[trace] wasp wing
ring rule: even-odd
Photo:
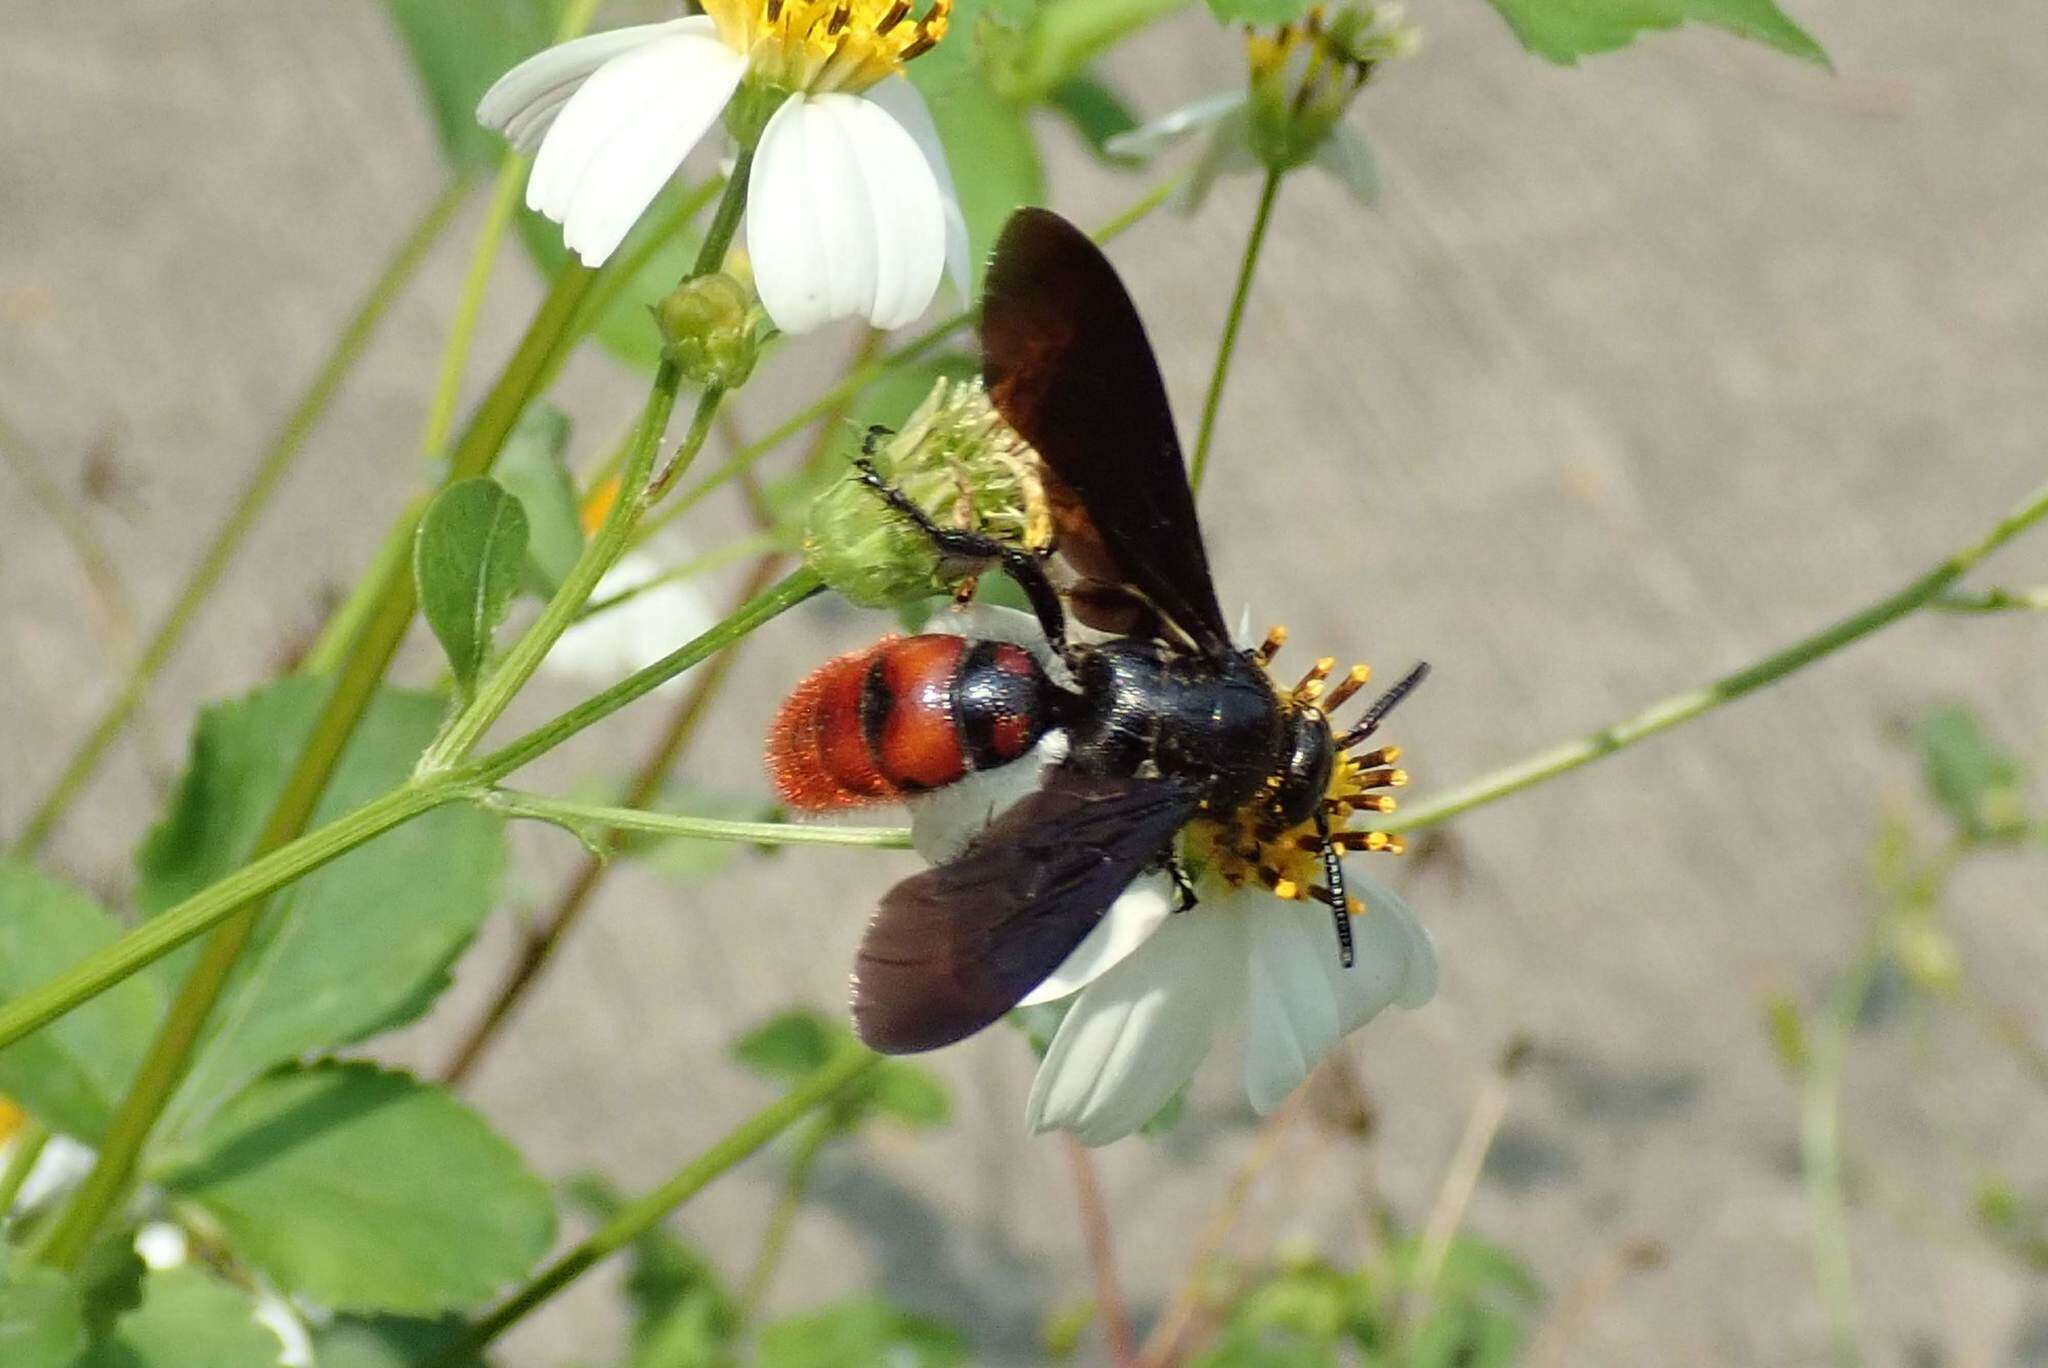
[[[1044,786],[1003,812],[960,857],[901,882],[887,893],[865,933],[855,964],[852,1011],[858,1033],[869,1046],[886,1053],[909,1053],[952,1044],[994,1023],[1054,971],[1095,925],[1137,874],[1166,851],[1175,833],[1196,811],[1199,795],[1185,785],[1166,780],[1082,775],[1055,768]]]
[[[1230,651],[1229,631],[1220,612],[1163,382],[1137,312],[1109,261],[1086,235],[1055,213],[1025,208],[1012,215],[999,240],[986,280],[981,319],[985,385],[998,412],[1039,454],[1053,477],[1048,494],[1062,525],[1064,550],[1084,576],[1112,578],[1135,588],[1200,649],[1213,656]]]

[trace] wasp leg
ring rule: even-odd
[[[1024,592],[1053,652],[1065,660],[1070,656],[1065,636],[1065,617],[1059,596],[1045,571],[1041,556],[1009,545],[985,534],[946,528],[934,521],[922,508],[880,474],[870,455],[878,429],[871,429],[862,455],[853,462],[860,477],[889,507],[912,522],[928,537],[943,556],[970,561],[997,561]]]

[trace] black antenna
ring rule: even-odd
[[[1417,663],[1410,672],[1380,696],[1367,710],[1359,722],[1343,735],[1337,747],[1340,751],[1352,748],[1373,734],[1383,719],[1425,680],[1431,670],[1428,662]]]
[[[1355,964],[1355,950],[1341,859],[1332,837],[1326,812],[1318,806],[1314,819],[1318,835],[1327,884],[1326,894],[1333,913],[1342,967],[1350,970]]]

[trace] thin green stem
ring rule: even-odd
[[[389,582],[409,572],[419,520],[432,497],[424,492],[412,501],[393,525],[373,557],[368,569],[323,625],[317,639],[298,666],[299,672],[315,676],[332,674],[342,666],[350,648],[378,608]]]
[[[84,509],[48,467],[34,445],[11,421],[0,415],[0,454],[28,488],[32,497],[73,548],[89,584],[115,630],[119,651],[126,653],[135,633],[135,604],[116,562],[94,529]]]
[[[630,1204],[427,1363],[427,1368],[457,1363],[479,1351],[596,1265],[666,1218],[688,1200],[879,1063],[881,1057],[864,1051],[850,1052],[748,1119],[679,1170],[668,1182]]]
[[[1548,749],[1407,810],[1383,824],[1388,831],[1406,832],[1430,827],[1580,767],[1713,710],[1803,668],[1929,604],[1989,554],[2048,515],[2048,487],[2043,487],[1981,537],[1888,596],[1750,665],[1697,688],[1668,697],[1638,713],[1584,737]]]
[[[806,428],[848,406],[859,394],[883,377],[924,358],[959,331],[974,324],[979,310],[971,307],[942,320],[887,353],[853,368],[844,378],[760,438],[741,448],[642,526],[643,539],[670,524],[713,492]],[[1095,241],[1106,245],[1155,211],[1168,200],[1181,181],[1176,176],[1152,188],[1094,232]]]
[[[815,1117],[797,1141],[790,1157],[779,1197],[767,1225],[759,1251],[742,1284],[738,1305],[740,1323],[749,1323],[759,1311],[784,1254],[818,1157],[831,1139],[842,1132],[836,1119],[828,1113]]]
[[[505,231],[518,207],[526,178],[527,158],[510,151],[502,159],[450,322],[431,399],[418,442],[419,455],[426,460],[439,458],[454,427],[461,388],[482,307]]]
[[[1251,227],[1202,410],[1189,473],[1190,486],[1198,492],[1206,471],[1220,405],[1234,356],[1254,278],[1284,174],[1282,170],[1272,169],[1266,175]]]
[[[1952,591],[1939,596],[1928,605],[1938,611],[1961,614],[1982,614],[2012,611],[2048,611],[2048,586],[2017,590],[1995,587],[1976,592]]]
[[[538,757],[744,637],[772,618],[821,591],[822,583],[808,570],[798,570],[751,601],[743,609],[667,657],[462,770],[412,781],[249,863],[132,930],[46,983],[0,1006],[0,1050],[14,1043],[231,917],[242,904],[275,891],[388,830],[450,801],[475,796]]]
[[[48,1127],[30,1118],[16,1133],[5,1170],[0,1173],[0,1227],[4,1227],[16,1201],[51,1137]]]
[[[679,563],[610,596],[589,601],[578,614],[578,622],[601,615],[661,587],[699,577],[742,560],[787,549],[795,535],[772,530],[750,534],[704,554]]]
[[[131,666],[118,692],[35,810],[17,843],[17,853],[29,854],[40,848],[139,706],[152,682],[182,641],[257,520],[381,322],[459,206],[468,184],[459,178],[449,184],[391,256],[340,335],[176,597],[171,608]]]
[[[1813,1037],[1802,1093],[1801,1138],[1802,1173],[1811,1223],[1812,1252],[1816,1281],[1829,1318],[1831,1353],[1836,1368],[1854,1368],[1863,1361],[1858,1340],[1854,1272],[1843,1198],[1840,1129],[1841,1078],[1849,1039],[1883,959],[1881,948],[1872,944],[1834,988]]]
[[[599,829],[637,832],[655,835],[765,845],[802,845],[902,849],[910,848],[910,830],[906,827],[865,827],[729,820],[576,802],[521,791],[496,789],[479,800],[486,806],[508,816],[545,821],[572,831]]]

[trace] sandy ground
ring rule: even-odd
[[[1372,216],[1310,177],[1288,188],[1251,313],[1206,513],[1223,592],[1320,650],[1439,670],[1397,728],[1426,792],[1739,664],[1891,588],[1985,527],[2042,477],[2048,355],[2048,29],[2028,9],[1807,0],[1798,10],[1840,63],[1834,78],[1711,34],[1666,38],[1569,72],[1524,57],[1477,0],[1430,0],[1428,49],[1365,102],[1389,188]],[[1911,621],[1760,698],[1458,825],[1456,860],[1403,874],[1443,953],[1441,996],[1353,1042],[1381,1127],[1370,1148],[1304,1126],[1254,1194],[1253,1239],[1353,1248],[1368,1185],[1419,1219],[1494,1058],[1517,1035],[1536,1042],[1469,1224],[1530,1257],[1558,1301],[1627,1241],[1656,1242],[1667,1260],[1599,1297],[1570,1341],[1570,1363],[1805,1364],[1825,1352],[1796,1167],[1796,1104],[1759,1027],[1766,993],[1814,993],[1855,946],[1869,909],[1864,866],[1881,807],[1916,786],[1897,727],[1936,699],[1966,698],[2042,756],[2046,646],[2037,620]],[[0,405],[72,483],[100,474],[92,515],[151,620],[379,260],[438,186],[435,153],[397,46],[372,3],[10,3],[0,30]],[[765,1095],[721,1060],[734,1030],[791,999],[834,1005],[862,915],[903,857],[794,853],[687,890],[623,869],[473,1092],[545,1173],[599,1168],[632,1185],[660,1177]],[[1030,1063],[1017,1039],[997,1032],[935,1061],[957,1090],[957,1125],[831,1157],[774,1300],[789,1309],[871,1285],[970,1326],[987,1361],[1029,1362],[1041,1312],[1089,1294],[1061,1151],[1020,1128]],[[2048,1186],[2048,1101],[1972,1027],[1942,1015],[1860,1040],[1847,1087],[1851,1144],[1895,1196],[1852,1213],[1866,1342],[1877,1363],[2048,1362],[2048,1295],[1982,1242],[1954,1235],[1979,1172]],[[195,702],[251,687],[352,576],[415,481],[414,435],[473,213],[398,310],[152,703],[166,760]],[[1,829],[17,824],[115,678],[106,631],[67,549],[10,478],[0,476]],[[1100,1156],[1133,1307],[1153,1315],[1251,1129],[1228,1050],[1201,1077],[1190,1122],[1167,1143],[1119,1145]],[[1253,189],[1233,183],[1195,220],[1149,223],[1118,249],[1185,414],[1197,403]],[[2043,859],[1986,860],[1959,889],[1952,929],[1988,990],[2048,1036]],[[761,635],[688,777],[751,784],[759,730],[780,691],[824,650],[872,636],[875,623],[820,606]],[[115,896],[153,804],[141,746],[126,743],[52,850],[61,868]],[[1231,78],[1233,48],[1189,15],[1121,64],[1130,90],[1155,111]],[[505,1361],[537,1367],[605,1357],[616,1314],[600,1277],[519,1332]],[[750,1259],[778,1168],[762,1161],[704,1195],[682,1223],[731,1267]],[[631,413],[635,382],[595,354],[576,361],[559,390],[591,447]],[[547,768],[545,783],[629,767],[664,705],[648,704]],[[476,951],[444,1012],[394,1052],[430,1064],[496,973],[505,926]],[[1133,193],[1052,134],[1056,202],[1086,221]],[[523,264],[503,271],[482,323],[481,358],[503,356],[537,293]],[[525,834],[520,891],[544,900],[575,859],[565,840]],[[747,395],[755,431],[800,396],[801,352]],[[2030,583],[2048,573],[2048,545],[2011,552],[1995,578]],[[736,516],[715,505],[693,527],[709,545]],[[519,715],[570,701],[545,689]]]

